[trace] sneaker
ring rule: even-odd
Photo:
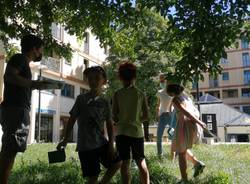
[[[194,172],[193,177],[196,177],[202,173],[205,167],[205,164],[201,162],[199,162],[194,166],[193,170],[194,168]]]

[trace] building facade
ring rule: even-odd
[[[40,63],[30,63],[33,80],[40,78],[38,77],[56,80],[64,80],[65,82],[63,89],[49,90],[41,90],[43,91],[34,90],[32,93],[31,106],[31,110],[30,114],[31,118],[30,133],[28,139],[28,143],[41,142],[58,142],[62,137],[63,130],[69,118],[69,112],[73,105],[78,95],[87,91],[88,87],[83,80],[83,72],[85,68],[92,66],[101,65],[107,57],[105,49],[100,47],[100,41],[92,34],[90,30],[86,30],[85,35],[85,40],[80,41],[74,36],[68,34],[61,25],[52,24],[52,33],[55,39],[70,44],[73,51],[73,56],[71,61],[68,61],[63,58],[60,58],[52,54],[51,57],[44,57]],[[76,125],[69,141],[75,142],[76,140],[77,125]],[[0,90],[3,85],[1,76],[0,83]],[[40,116],[37,114],[40,108]],[[40,118],[40,126],[38,124]]]
[[[250,52],[250,48],[249,43],[247,39],[243,39],[238,42],[238,48],[234,47],[234,48],[227,49],[227,58],[222,58],[220,64],[223,69],[221,74],[216,78],[211,77],[209,74],[205,73],[204,76],[204,81],[199,81],[199,93],[200,91],[199,97],[207,93],[220,99],[225,103],[245,113],[250,114],[250,56],[249,58]],[[192,93],[192,94],[196,100],[196,86],[194,83]]]

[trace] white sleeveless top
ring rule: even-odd
[[[158,115],[160,116],[161,114],[165,112],[169,112],[170,106],[172,101],[172,97],[171,97],[167,94],[166,89],[162,89],[158,91],[156,95],[160,100],[159,113]]]

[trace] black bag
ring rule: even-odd
[[[55,163],[64,162],[66,158],[65,150],[63,149],[61,150],[59,150],[48,152],[48,159],[50,164]]]

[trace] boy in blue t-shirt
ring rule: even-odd
[[[104,184],[108,183],[116,172],[120,167],[120,162],[119,158],[115,154],[114,147],[113,124],[111,113],[111,108],[109,102],[101,96],[102,86],[106,84],[107,79],[106,74],[103,68],[98,66],[87,68],[84,72],[84,76],[86,76],[90,89],[90,91],[84,94],[78,96],[74,105],[70,112],[70,117],[66,127],[63,140],[58,144],[57,149],[61,149],[67,145],[67,141],[76,120],[77,120],[78,124],[78,130],[77,149],[81,165],[83,176],[88,178],[88,184],[97,184],[98,178],[100,171],[100,163],[107,168],[106,172],[100,183]],[[108,141],[104,135],[104,126],[105,120],[107,125]]]

